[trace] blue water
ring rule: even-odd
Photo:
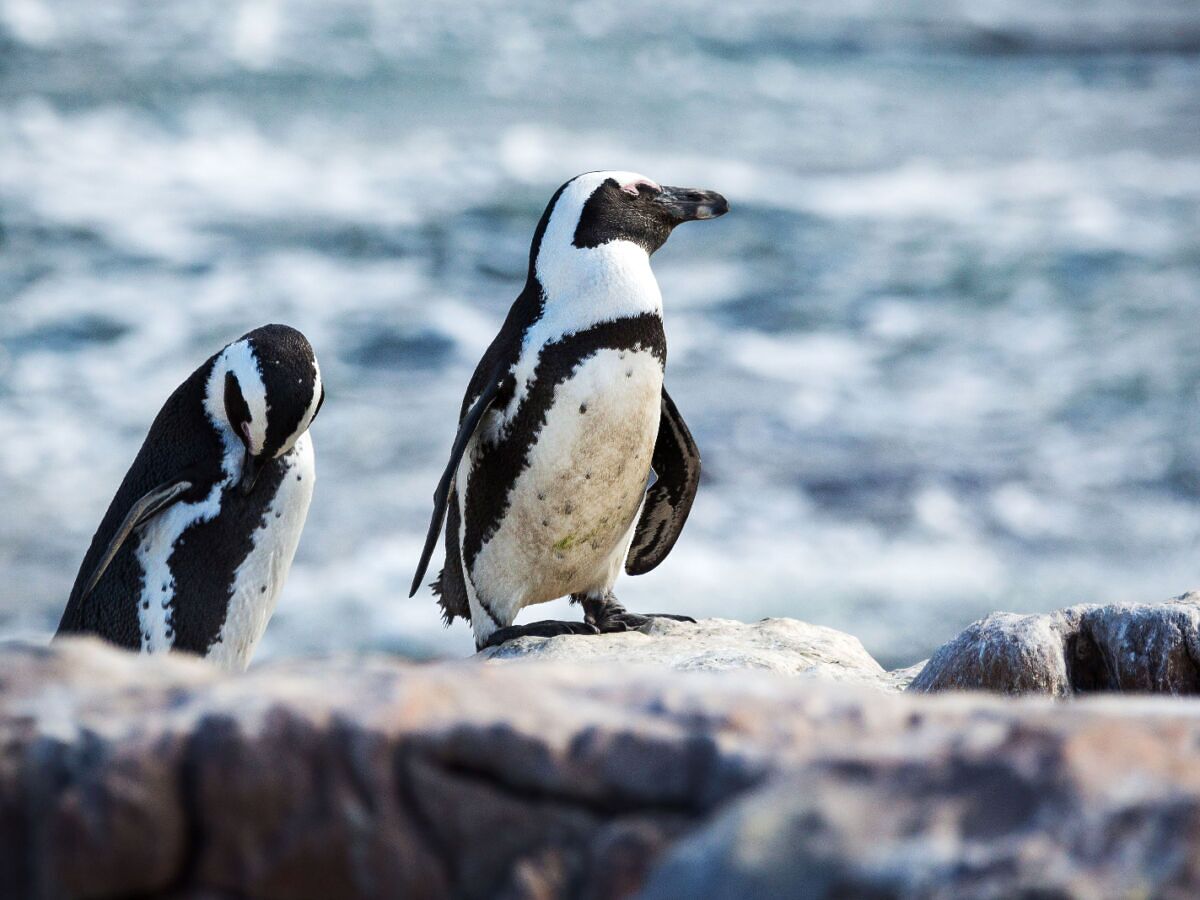
[[[9,0],[0,5],[0,635],[46,635],[54,626],[89,537],[164,397],[206,356],[253,325],[282,320],[305,330],[319,351],[330,397],[314,429],[320,481],[296,564],[260,656],[385,647],[416,653],[469,653],[468,629],[442,630],[432,597],[405,598],[464,384],[523,281],[529,237],[549,194],[570,175],[598,168],[634,169],[662,182],[721,190],[734,206],[725,219],[682,227],[654,260],[667,305],[668,382],[704,453],[705,477],[688,529],[667,562],[650,575],[617,583],[630,608],[737,617],[791,615],[853,631],[885,663],[912,662],[988,609],[1040,610],[1082,601],[1156,600],[1200,583],[1200,12],[1193,2],[770,3],[501,3],[147,2]],[[526,615],[574,615],[558,604]]]

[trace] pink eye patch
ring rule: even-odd
[[[624,192],[636,196],[638,193],[638,187],[643,186],[648,187],[655,191],[661,191],[661,186],[649,179],[645,178],[640,178],[623,185],[619,188]]]

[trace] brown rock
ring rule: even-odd
[[[648,885],[650,896],[826,896],[835,894],[1004,895],[1027,889],[1059,893],[1195,895],[1200,883],[1200,715],[1193,701],[1109,698],[1065,704],[970,695],[931,698],[827,681],[748,672],[692,673],[652,667],[457,663],[417,665],[385,659],[277,663],[232,676],[187,658],[137,658],[87,640],[57,642],[52,649],[0,648],[0,897],[124,896],[317,898],[342,897],[624,897]]]
[[[663,898],[819,897],[1194,897],[1200,889],[1200,772],[1185,732],[1165,706],[1136,724],[1107,718],[1097,706],[1067,708],[1061,713],[1024,705],[987,722],[976,716],[965,717],[957,738],[943,731],[933,742],[887,739],[885,749],[854,744],[842,751],[820,753],[791,774],[735,803],[708,826],[675,846],[651,878],[642,896],[647,900]],[[1023,722],[1010,715],[1017,709],[1025,713]]]

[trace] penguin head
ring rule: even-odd
[[[724,197],[714,191],[664,186],[638,173],[622,171],[599,171],[581,174],[561,186],[550,201],[535,232],[530,252],[529,283],[539,283],[544,294],[555,295],[575,284],[592,282],[619,267],[629,271],[643,269],[650,255],[665,243],[674,228],[683,222],[720,217],[730,209]]]
[[[674,228],[683,222],[720,217],[729,211],[728,203],[722,195],[708,190],[664,186],[638,173],[622,171],[597,171],[577,176],[559,188],[547,207],[535,237],[531,263],[535,267],[539,248],[561,253],[564,244],[581,251],[596,248],[615,242],[632,243],[651,255],[664,244]]]
[[[229,345],[216,357],[207,384],[205,404],[209,417],[223,434],[228,461],[231,453],[242,456],[239,484],[244,495],[251,491],[264,464],[287,453],[310,426],[324,400],[324,389],[314,351],[305,336],[289,326],[273,324],[255,329]]]

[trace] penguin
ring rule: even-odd
[[[612,591],[621,568],[633,576],[653,570],[671,551],[688,517],[699,481],[700,455],[685,422],[663,385],[666,350],[661,294],[649,261],[679,223],[724,216],[729,204],[716,192],[663,186],[635,172],[603,171],[579,175],[561,186],[548,203],[533,236],[526,284],[474,372],[460,408],[459,429],[434,497],[434,510],[410,594],[416,595],[444,522],[446,564],[432,585],[448,626],[458,616],[470,621],[478,650],[524,635],[596,634],[642,627],[650,617],[626,611]],[[517,627],[512,623],[523,607],[566,596],[583,606],[584,622],[543,621]]]
[[[203,656],[226,669],[244,670],[265,629],[290,568],[307,515],[315,481],[314,454],[308,431],[325,398],[316,354],[302,333],[284,325],[269,324],[245,334],[200,365],[166,400],[94,536],[77,575],[56,635],[93,634],[119,646],[147,653],[186,651]]]

